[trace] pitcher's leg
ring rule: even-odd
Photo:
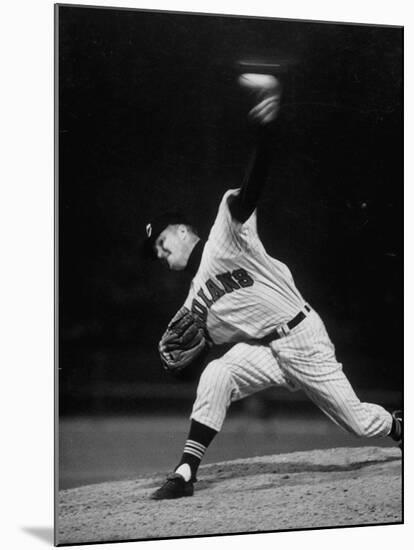
[[[199,381],[196,400],[193,407],[191,418],[210,427],[215,430],[220,431],[230,404],[271,386],[283,386],[290,387],[273,354],[269,347],[244,343],[239,343],[234,346],[221,358],[211,362],[205,369]]]
[[[390,434],[392,426],[392,415],[382,407],[376,404],[361,402],[344,373],[341,364],[336,360],[334,347],[323,324],[315,313],[306,325],[302,326],[297,333],[289,336],[283,341],[277,341],[273,347],[281,368],[289,378],[295,382],[326,415],[343,428],[357,436],[364,437],[386,436]]]
[[[271,350],[267,347],[245,344],[237,344],[222,357],[210,363],[205,369],[199,381],[196,400],[192,412],[190,429],[180,462],[173,473],[168,476],[166,482],[156,491],[152,495],[152,499],[169,499],[193,495],[193,483],[196,479],[197,470],[207,448],[223,424],[230,403],[273,385],[287,385],[284,377]]]
[[[316,386],[311,382],[302,379],[304,390],[313,402],[329,417],[341,427],[359,437],[383,437],[390,434],[392,423],[392,418],[391,414],[379,405],[365,402],[361,402],[342,370],[338,369],[335,373],[331,372],[326,380],[322,381]]]
[[[228,409],[232,400],[232,394],[237,390],[230,370],[222,360],[218,359],[213,361],[207,365],[202,374],[199,381],[196,398],[192,411],[191,419],[207,426],[217,431],[220,431]]]

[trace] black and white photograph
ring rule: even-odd
[[[66,545],[271,533],[306,530],[403,524],[404,399],[403,282],[404,239],[403,26],[58,4],[55,9],[55,136],[56,312],[55,417],[55,545]]]

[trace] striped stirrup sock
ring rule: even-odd
[[[198,468],[207,448],[217,433],[215,430],[198,422],[193,420],[191,424],[190,432],[187,440],[185,444],[182,457],[175,471],[183,476],[186,481],[195,480]]]
[[[187,440],[185,445],[183,454],[187,454],[195,456],[200,462],[204,455],[207,448],[207,447],[196,441],[190,439],[188,440]]]

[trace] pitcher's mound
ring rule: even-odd
[[[92,485],[61,491],[59,495],[58,524],[58,544],[146,539],[153,539],[214,534],[273,531],[334,526],[342,526],[402,523],[401,451],[397,448],[364,447],[321,450],[257,457],[206,465],[200,468],[193,497],[167,501],[153,501],[148,497],[164,480],[166,473],[133,480]]]

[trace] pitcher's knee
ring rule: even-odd
[[[378,415],[373,416],[369,416],[365,418],[361,419],[355,419],[352,423],[348,425],[348,430],[356,436],[360,438],[364,438],[381,437],[385,436],[388,432],[388,426],[386,421],[387,420]]]
[[[352,424],[348,429],[352,434],[360,438],[363,438],[372,437],[372,435],[369,429],[369,426],[365,423],[359,423],[357,424]]]

